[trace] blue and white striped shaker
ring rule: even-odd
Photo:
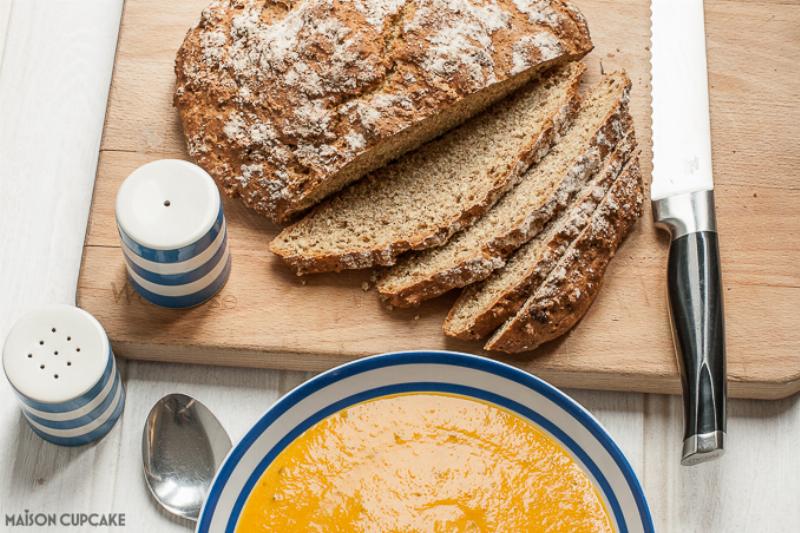
[[[230,273],[231,261],[227,240],[226,225],[219,192],[211,177],[200,167],[183,160],[165,159],[146,163],[129,175],[120,188],[116,200],[116,218],[130,283],[146,300],[158,305],[171,308],[187,308],[203,303],[215,295],[224,285]]]
[[[70,305],[50,305],[25,314],[13,326],[3,347],[3,365],[7,378],[18,396],[23,413],[34,432],[47,441],[64,446],[78,446],[98,440],[108,433],[121,414],[125,401],[125,393],[108,338],[101,324],[86,311]]]

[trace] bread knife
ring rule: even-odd
[[[723,306],[720,261],[714,204],[703,0],[651,0],[652,123],[653,163],[651,198],[655,223],[672,234],[667,267],[667,289],[674,344],[682,381],[684,416],[684,436],[681,464],[693,465],[722,455],[726,432],[726,366]]]

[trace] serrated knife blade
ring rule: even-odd
[[[652,41],[651,46],[653,171],[650,197],[655,200],[687,192],[713,189],[706,51],[703,6],[703,0],[652,0]]]
[[[656,225],[669,231],[672,237],[667,264],[667,289],[673,338],[682,384],[684,412],[683,464],[691,465],[721,456],[726,436],[726,361],[720,260],[714,203],[703,0],[651,0],[651,26],[653,167],[651,197]]]

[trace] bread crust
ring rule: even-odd
[[[514,353],[529,351],[564,334],[582,318],[599,292],[606,269],[621,242],[642,214],[643,194],[642,177],[637,156],[612,186],[607,196],[596,210],[591,223],[577,238],[544,282],[526,302],[523,307],[496,332],[485,345],[486,350]]]
[[[580,106],[579,85],[586,66],[577,62],[571,68],[569,83],[559,110],[542,124],[540,128],[521,149],[514,159],[506,164],[505,168],[496,169],[495,185],[468,209],[457,214],[443,224],[411,235],[406,239],[395,241],[386,246],[376,247],[369,250],[353,250],[341,253],[327,254],[318,253],[313,255],[295,253],[285,240],[304,223],[304,218],[285,228],[270,244],[270,250],[277,255],[299,275],[394,265],[401,254],[411,250],[422,250],[443,245],[457,232],[469,226],[489,210],[503,194],[518,183],[528,169],[546,155],[555,141],[570,125]],[[313,209],[306,217],[318,216],[325,203]],[[380,170],[374,175],[367,176],[365,180],[380,180]]]
[[[477,250],[474,255],[451,267],[434,273],[426,278],[414,280],[399,286],[391,283],[394,272],[390,269],[376,285],[381,298],[396,307],[412,307],[454,289],[463,287],[486,279],[496,270],[503,267],[508,256],[535,236],[550,219],[565,209],[571,199],[571,195],[560,194],[560,188],[542,208],[528,216],[521,224],[505,234],[496,235]],[[613,149],[631,127],[632,121],[629,112],[629,94],[632,83],[624,72],[612,74],[621,77],[624,84],[620,98],[604,117],[602,125],[584,152],[585,160],[575,180],[586,181],[600,163]]]
[[[533,264],[527,265],[525,274],[515,285],[508,287],[487,305],[464,322],[458,319],[459,311],[473,301],[484,287],[485,283],[474,284],[466,287],[451,308],[443,324],[443,331],[447,336],[468,340],[477,340],[488,336],[499,326],[519,310],[534,290],[541,284],[572,242],[589,223],[594,212],[614,182],[629,162],[637,146],[635,134],[631,128],[627,138],[623,140],[609,157],[599,174],[588,186],[591,190],[586,191],[583,196],[579,195],[567,209],[571,210],[578,209],[578,213],[571,212],[569,216],[549,237],[547,241],[540,244],[542,251]],[[542,232],[550,231],[548,226]],[[489,277],[486,282],[493,278]]]
[[[585,18],[566,1],[552,0],[538,6],[535,15],[518,9],[525,2],[497,3],[486,0],[399,0],[392,2],[373,0],[215,0],[204,10],[198,25],[188,31],[174,63],[177,82],[174,102],[180,116],[189,154],[214,177],[228,196],[239,197],[244,204],[278,222],[284,222],[350,182],[454,126],[520,86],[548,67],[579,59],[593,48]]]

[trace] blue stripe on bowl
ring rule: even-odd
[[[147,270],[138,265],[132,261],[126,256],[125,259],[128,267],[141,277],[146,280],[156,284],[172,286],[181,285],[193,282],[201,278],[210,272],[219,262],[224,255],[227,248],[227,235],[225,235],[219,249],[215,253],[208,261],[199,267],[191,271],[179,274],[161,274]]]
[[[118,404],[114,411],[107,421],[88,433],[73,437],[59,437],[48,434],[29,424],[28,426],[41,438],[54,444],[62,446],[78,446],[88,444],[98,440],[102,438],[111,430],[123,411],[126,397],[124,386],[120,392],[120,399]]]
[[[114,365],[114,358],[113,353],[109,347],[107,364],[101,379],[85,393],[78,397],[61,403],[46,403],[37,401],[30,398],[15,389],[18,397],[25,405],[42,412],[61,413],[75,410],[82,407],[94,399],[102,390],[111,378]]]
[[[231,256],[229,256],[226,265],[217,278],[203,289],[191,294],[176,297],[160,295],[152,292],[139,285],[129,274],[128,280],[132,287],[144,298],[152,303],[163,307],[174,308],[186,308],[198,305],[210,299],[220,291],[226,282],[230,274],[231,268]]]
[[[453,352],[435,351],[412,351],[378,355],[351,362],[318,375],[292,390],[272,406],[231,451],[217,474],[201,511],[196,531],[200,533],[208,533],[221,493],[242,458],[258,437],[276,420],[284,413],[311,394],[345,378],[379,368],[408,364],[441,364],[465,367],[500,376],[532,389],[562,408],[587,429],[609,454],[624,477],[633,496],[642,522],[642,529],[647,533],[655,532],[652,517],[642,488],[632,468],[623,453],[596,419],[573,399],[543,380],[507,364],[474,355]],[[236,522],[229,519],[228,526]]]
[[[143,246],[126,234],[117,221],[118,231],[121,239],[128,248],[137,255],[150,261],[162,263],[173,263],[185,261],[201,253],[212,244],[219,233],[223,224],[224,216],[221,204],[215,223],[208,232],[195,242],[181,248],[169,250],[157,250]]]
[[[61,420],[59,421],[46,419],[38,416],[30,412],[26,412],[26,416],[36,422],[44,426],[55,429],[71,429],[83,426],[95,420],[106,411],[115,398],[116,392],[121,385],[121,381],[118,371],[113,385],[102,402],[96,406],[93,410],[86,414],[69,420]]]

